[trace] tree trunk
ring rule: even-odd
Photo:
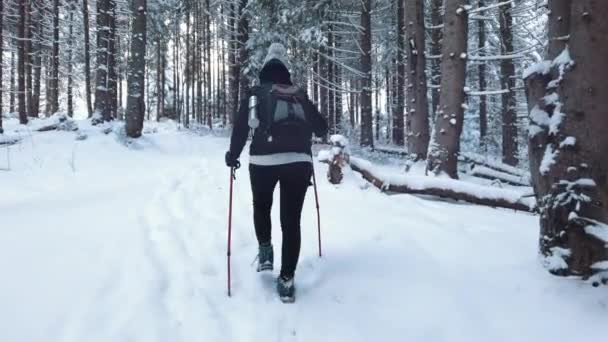
[[[47,99],[50,103],[50,111],[47,115],[52,115],[59,111],[59,66],[59,0],[53,0],[53,36],[51,60],[51,70],[50,89],[50,93]]]
[[[26,79],[25,75],[26,53],[26,48],[25,44],[26,40],[25,22],[26,14],[26,1],[18,1],[19,9],[19,14],[17,31],[18,41],[18,72],[17,70],[18,78],[18,105],[19,119],[21,124],[27,124],[28,122],[26,103]]]
[[[327,54],[330,58],[327,58],[327,87],[328,85],[327,99],[328,105],[327,110],[328,120],[329,134],[332,135],[337,133],[336,125],[335,112],[335,95],[336,91],[335,87],[334,62],[333,60],[334,56],[334,36],[332,32],[332,26],[330,25],[328,26],[327,43],[328,45]]]
[[[110,41],[111,37],[110,18],[110,4],[111,0],[97,0],[97,61],[96,79],[95,102],[95,112],[93,116],[93,124],[112,120],[112,115],[111,111],[109,83],[110,53],[111,46]]]
[[[3,107],[3,98],[4,94],[3,85],[3,65],[4,43],[3,31],[4,19],[4,9],[3,2],[4,1],[0,0],[0,134],[4,134],[3,123],[2,119],[4,114]]]
[[[140,137],[142,133],[145,110],[145,103],[144,99],[145,91],[145,74],[146,36],[146,16],[147,0],[134,0],[132,3],[132,33],[130,50],[131,50],[128,66],[128,73],[127,86],[128,90],[126,112],[126,132],[129,137],[134,138]]]
[[[249,21],[247,15],[245,12],[245,7],[248,1],[246,0],[241,0],[240,3],[238,27],[238,45],[239,49],[238,64],[242,66],[248,61],[249,57],[247,48],[246,44],[249,39]],[[239,99],[245,98],[249,90],[249,82],[247,76],[239,66],[237,77],[240,77],[238,90],[239,94]],[[238,101],[236,104],[238,105]]]
[[[32,29],[36,24],[41,25],[40,23],[35,23],[35,20],[32,20],[33,12],[32,0],[21,0],[26,2],[25,23],[25,35],[26,39],[25,44],[25,80],[26,84],[25,87],[26,109],[28,117],[38,117],[37,113],[34,115],[32,104],[32,67],[33,45],[34,37]],[[38,19],[42,19],[43,15],[39,15]],[[39,42],[43,37],[38,37]],[[39,9],[38,13],[39,13],[43,10]]]
[[[481,95],[479,99],[479,117],[480,139],[480,144],[482,151],[485,151],[487,143],[487,124],[488,120],[487,115],[487,95]],[[485,55],[487,53],[485,50],[486,39],[485,22],[484,20],[477,20],[478,28],[478,48],[480,52]],[[478,65],[479,83],[479,90],[483,91],[487,90],[486,73],[486,63],[482,62]],[[485,0],[478,0],[478,7],[485,7]],[[483,13],[479,14],[483,16]]]
[[[372,0],[362,0],[361,15],[361,25],[362,29],[361,38],[361,71],[363,75],[361,79],[361,146],[366,147],[373,147],[373,124],[372,101],[371,95],[372,79],[372,61],[371,57],[372,47],[372,33],[371,20]]]
[[[43,52],[42,45],[40,37],[44,37],[45,29],[40,20],[37,20],[36,26],[37,34],[38,39],[36,39],[36,52],[34,57],[33,74],[33,89],[30,106],[31,116],[35,117],[39,117],[40,110],[41,88],[42,64],[42,56]],[[41,15],[39,11],[38,19],[42,19],[42,13]]]
[[[393,101],[393,131],[392,138],[393,144],[400,146],[403,146],[405,141],[404,135],[405,95],[405,86],[406,78],[404,55],[406,42],[405,7],[405,1],[411,1],[409,0],[397,0],[397,41],[396,64],[396,75],[394,75]]]
[[[540,250],[550,272],[561,275],[578,275],[586,278],[606,269],[602,264],[608,262],[607,236],[608,232],[608,159],[605,154],[608,149],[608,138],[605,133],[608,122],[606,115],[608,85],[604,80],[606,72],[605,62],[608,57],[608,23],[604,19],[608,14],[608,3],[603,1],[585,0],[570,1],[562,0],[549,1],[549,43],[548,60],[544,63],[553,67],[549,73],[537,72],[526,77],[526,87],[530,112],[530,164],[534,186],[540,209]],[[595,278],[594,284],[603,279]]]
[[[15,88],[16,90],[15,83],[15,75],[17,67],[15,62],[16,58],[14,50],[12,50],[11,53],[11,58],[10,83],[9,110],[10,114],[15,113]]]
[[[502,158],[503,162],[509,165],[517,165],[518,160],[517,157],[518,148],[517,133],[517,120],[515,90],[515,67],[512,59],[503,59],[500,64],[501,74],[501,88],[510,91],[501,95],[502,105]],[[499,18],[501,34],[501,54],[506,55],[513,54],[513,42],[511,5],[500,6],[500,10]]]
[[[410,154],[414,156],[416,160],[424,159],[427,154],[429,139],[428,103],[427,92],[425,49],[424,0],[407,0],[405,9],[406,17],[406,30],[407,42],[406,46],[407,60],[407,91],[408,113],[406,118],[407,140],[407,149]]]
[[[457,159],[459,151],[460,137],[462,131],[464,116],[463,106],[465,99],[464,89],[466,76],[467,40],[468,15],[465,9],[468,0],[446,0],[444,21],[445,25],[441,67],[441,92],[439,108],[437,112],[433,140],[430,145],[427,163],[427,170],[436,173],[444,173],[453,178],[458,178],[457,169]]]
[[[431,41],[430,54],[433,56],[440,56],[442,52],[443,28],[440,27],[443,25],[443,16],[442,12],[444,0],[430,0],[431,23],[432,27],[430,35]],[[430,62],[430,84],[433,85],[431,89],[431,97],[433,118],[436,118],[440,97],[440,88],[434,86],[442,83],[441,82],[441,58],[433,58]]]
[[[72,68],[73,60],[73,49],[74,45],[73,40],[73,25],[75,6],[75,0],[70,0],[69,13],[69,18],[68,41],[68,59],[67,63],[68,65],[68,69],[67,100],[67,113],[69,117],[73,117],[74,113],[73,106],[73,66]]]
[[[90,58],[90,54],[89,19],[88,0],[83,0],[82,5],[83,26],[84,32],[84,56],[85,90],[85,97],[88,117],[91,118],[93,114],[91,98],[91,81]]]
[[[116,118],[117,114],[118,103],[117,88],[118,84],[117,65],[116,66],[117,56],[116,31],[116,25],[117,15],[116,10],[117,4],[116,0],[110,0],[109,6],[110,10],[109,23],[110,21],[109,42],[108,67],[108,76],[109,114],[111,119]]]

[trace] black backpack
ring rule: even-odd
[[[260,122],[259,126],[255,129],[253,139],[256,144],[261,145],[274,152],[293,152],[306,150],[310,145],[312,136],[312,128],[305,105],[307,98],[306,94],[299,87],[291,85],[273,84],[259,87],[254,91],[254,95],[258,97],[257,115]]]

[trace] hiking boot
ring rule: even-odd
[[[272,244],[268,243],[259,245],[258,262],[257,270],[258,272],[263,271],[273,271],[273,249]]]
[[[277,280],[277,291],[282,302],[285,303],[291,303],[295,302],[295,287],[293,275],[292,277],[279,276]]]

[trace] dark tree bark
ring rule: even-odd
[[[111,121],[113,117],[111,100],[110,79],[109,71],[112,66],[110,59],[112,53],[111,20],[111,0],[97,0],[97,62],[96,79],[95,102],[95,112],[93,116],[93,123],[99,123],[105,121]]]
[[[249,20],[247,14],[245,11],[245,7],[248,1],[246,0],[241,0],[240,5],[239,14],[238,29],[238,33],[237,42],[239,51],[238,62],[239,65],[244,65],[249,58],[249,54],[247,49],[246,44],[249,39]],[[239,92],[239,99],[243,99],[249,91],[249,81],[247,76],[239,66],[237,77],[240,77],[238,90]]]
[[[608,136],[604,133],[608,123],[605,110],[608,104],[605,63],[608,56],[608,23],[605,19],[608,14],[608,2],[593,0],[551,0],[549,4],[549,45],[547,66],[552,60],[550,73],[537,71],[526,77],[526,87],[530,113],[530,164],[533,182],[540,209],[540,248],[550,272],[561,275],[577,275],[586,278],[606,269],[598,264],[608,262],[607,238],[608,228],[608,160],[606,153],[608,149]],[[607,280],[605,273],[593,279],[594,283]]]
[[[33,117],[39,117],[40,110],[41,88],[42,66],[42,58],[43,52],[41,40],[41,37],[44,37],[45,29],[41,22],[42,15],[41,10],[43,9],[39,8],[38,15],[35,26],[36,34],[37,38],[32,46],[35,46],[35,51],[33,63],[33,88],[32,95],[30,99],[30,115]]]
[[[4,94],[3,87],[3,65],[4,43],[3,31],[4,21],[4,7],[3,0],[0,0],[0,134],[4,134],[3,123],[2,119],[4,111],[3,110],[3,98]]]
[[[430,52],[432,56],[440,56],[442,52],[443,29],[440,27],[443,23],[443,16],[442,12],[444,0],[430,0],[431,23],[432,27],[430,35],[431,41]],[[434,58],[430,60],[430,78],[431,76],[430,85],[439,85],[441,82],[441,58]],[[431,103],[433,118],[436,117],[436,113],[439,105],[440,93],[440,88],[432,87],[431,90]]]
[[[20,124],[27,124],[28,122],[26,103],[26,78],[25,74],[26,54],[26,48],[25,43],[27,38],[25,29],[26,9],[26,0],[22,0],[18,2],[19,8],[19,16],[17,26],[18,48],[18,65],[17,69],[18,79],[18,87],[17,98]]]
[[[334,75],[335,66],[333,61],[334,55],[334,36],[332,32],[333,27],[330,24],[328,27],[327,41],[328,45],[327,55],[330,57],[327,60],[327,78],[328,82],[327,99],[327,112],[328,120],[329,134],[336,134],[337,132],[335,114],[335,73]]]
[[[407,143],[407,150],[417,160],[426,158],[429,141],[429,130],[427,86],[426,72],[425,45],[424,4],[424,0],[407,0],[405,9],[406,17],[406,32],[407,42],[406,46],[407,62],[407,91],[408,113],[406,117]]]
[[[404,2],[407,0],[397,0],[397,41],[396,66],[396,75],[394,75],[393,102],[393,117],[392,138],[393,144],[400,146],[404,146],[404,120],[405,102],[404,95],[406,78],[404,55],[406,48],[405,36],[406,32],[405,17],[405,9]]]
[[[342,68],[339,64],[335,63],[334,66],[334,80],[335,84],[339,87],[335,93],[335,126],[338,133],[340,133],[342,127],[343,103],[343,85],[342,83],[343,79],[343,75]],[[334,45],[338,48],[342,48],[342,38],[340,34],[336,34],[334,38]]]
[[[319,94],[320,100],[319,98],[320,113],[326,117],[329,125],[329,113],[328,109],[329,95],[329,91],[328,89],[329,85],[327,81],[328,77],[328,61],[326,55],[328,52],[327,46],[321,46],[320,50],[319,59]]]
[[[51,73],[49,94],[47,94],[47,99],[50,103],[48,115],[52,115],[59,111],[59,0],[53,0],[53,37],[51,59]]]
[[[445,25],[441,67],[441,90],[440,103],[436,118],[433,140],[429,149],[427,164],[427,170],[436,173],[444,173],[453,178],[458,178],[457,169],[457,159],[459,151],[460,137],[462,131],[464,116],[463,106],[465,99],[464,91],[466,72],[468,15],[464,7],[467,5],[467,0],[446,0],[444,21]]]
[[[479,99],[479,117],[480,139],[480,144],[484,152],[487,142],[487,130],[488,118],[487,95],[481,95]],[[477,20],[478,30],[478,48],[480,52],[485,54],[484,48],[486,43],[486,37],[485,20]],[[479,86],[479,90],[484,92],[487,88],[486,73],[486,63],[482,62],[478,64]],[[485,7],[485,0],[478,0],[478,7]],[[479,14],[483,16],[483,13]]]
[[[89,23],[89,17],[88,0],[83,0],[82,5],[82,9],[84,37],[84,56],[85,90],[85,97],[87,109],[88,117],[91,118],[93,114],[91,94],[91,79],[90,56],[90,43],[89,30],[90,32]]]
[[[502,105],[502,158],[503,162],[509,165],[517,165],[518,161],[517,156],[518,149],[517,132],[517,123],[516,100],[514,89],[515,87],[515,67],[512,59],[503,59],[500,64],[501,74],[501,85],[502,89],[507,89],[510,91],[501,95]],[[499,17],[501,36],[501,54],[506,55],[513,53],[513,41],[511,5],[500,6],[499,13]]]
[[[74,113],[73,102],[73,68],[72,64],[74,43],[73,42],[73,25],[75,6],[75,0],[70,0],[69,13],[69,18],[68,41],[68,59],[67,63],[68,65],[68,69],[67,96],[67,113],[69,117],[73,117]]]
[[[361,42],[360,44],[362,52],[361,57],[361,71],[363,75],[361,79],[361,146],[366,147],[373,147],[373,124],[372,101],[371,95],[372,79],[372,61],[371,57],[372,47],[372,33],[371,20],[372,0],[361,0],[361,26],[364,30],[361,34]]]
[[[32,103],[32,69],[32,58],[34,54],[33,49],[34,36],[32,28],[37,24],[40,25],[40,23],[35,23],[36,20],[32,20],[33,14],[33,7],[32,0],[20,0],[26,2],[25,23],[25,35],[26,39],[25,44],[25,80],[26,84],[25,87],[26,109],[28,117],[38,117],[38,113],[34,113]],[[40,4],[37,4],[39,15],[44,7],[40,8]],[[43,18],[40,14],[38,19]],[[41,37],[36,40],[40,41]]]
[[[110,48],[108,56],[108,92],[109,96],[110,114],[113,119],[117,117],[118,103],[118,79],[117,56],[118,46],[117,42],[121,42],[119,38],[117,41],[116,33],[117,25],[116,27],[117,15],[116,11],[117,5],[116,0],[110,0],[110,15],[109,17],[110,21],[109,44]]]
[[[11,52],[11,61],[10,78],[9,82],[10,82],[9,106],[9,112],[11,113],[15,113],[15,88],[16,90],[15,83],[15,75],[17,67],[15,62],[16,58],[14,50],[12,51]]]
[[[132,138],[137,138],[141,136],[142,132],[145,113],[145,76],[146,34],[146,18],[147,0],[134,0],[132,3],[132,33],[130,51],[131,51],[128,66],[128,91],[126,113],[126,131],[128,136]]]

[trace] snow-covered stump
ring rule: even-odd
[[[328,179],[331,184],[340,184],[343,179],[343,175],[342,168],[346,166],[349,162],[349,156],[347,150],[348,144],[348,140],[341,135],[332,135],[330,138],[330,142],[332,146],[331,149],[320,151],[318,155],[318,161],[329,164],[327,176]]]

